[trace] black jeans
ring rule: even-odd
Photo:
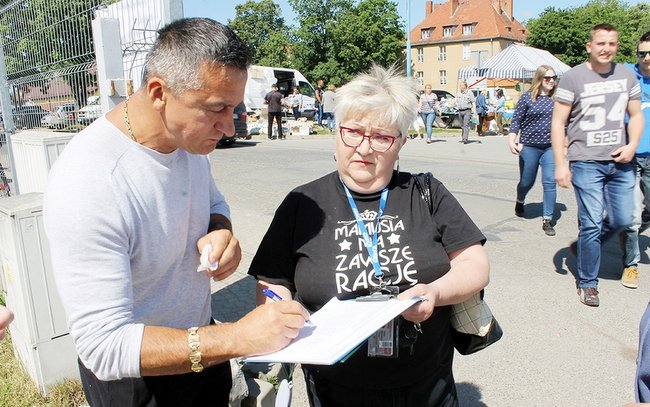
[[[269,138],[273,138],[272,130],[273,124],[274,117],[277,123],[278,134],[278,138],[283,138],[282,129],[282,112],[268,112],[268,136]]]
[[[458,407],[458,400],[453,375],[446,379],[436,378],[432,375],[410,385],[396,388],[372,389],[349,387],[321,378],[316,378],[307,369],[303,369],[309,401],[311,407],[453,407]]]
[[[81,380],[85,396],[91,407],[179,407],[228,406],[229,395],[232,384],[230,365],[228,362],[206,368],[200,373],[192,373],[164,376],[153,376],[138,378],[126,378],[118,380],[108,381],[100,380],[78,360]]]

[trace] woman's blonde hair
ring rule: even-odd
[[[530,90],[532,100],[534,103],[541,92],[541,86],[544,79],[545,74],[550,70],[554,72],[553,68],[547,65],[540,65],[537,69],[534,75],[532,83]],[[549,93],[548,97],[552,97],[555,91],[556,87],[553,87]]]
[[[348,120],[359,120],[365,118],[369,118],[378,125],[384,127],[396,127],[402,135],[406,136],[410,125],[415,120],[417,113],[417,94],[415,82],[397,71],[395,66],[386,68],[373,64],[369,71],[358,75],[345,85],[337,90],[335,100],[334,115],[338,123],[344,122]]]

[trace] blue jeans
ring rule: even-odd
[[[423,121],[424,122],[428,141],[431,141],[432,135],[432,129],[433,123],[435,120],[436,114],[435,112],[431,112],[423,113],[425,112],[421,113],[421,114]]]
[[[556,200],[556,184],[554,176],[555,167],[552,146],[543,146],[525,145],[519,155],[519,160],[520,180],[517,186],[517,202],[524,202],[526,195],[534,185],[537,175],[538,167],[541,166],[542,170],[543,200],[543,219],[552,219]]]
[[[633,201],[635,173],[633,163],[616,163],[612,161],[571,161],[572,182],[574,187],[578,208],[579,232],[577,244],[578,282],[578,287],[597,287],[601,256],[601,244],[625,227],[632,223]]]
[[[317,117],[317,121],[318,125],[322,127],[323,109],[322,104],[318,104],[317,110],[316,113]]]
[[[634,208],[632,224],[625,228],[621,234],[621,238],[623,251],[623,262],[625,267],[633,266],[637,266],[640,260],[639,239],[639,233],[642,223],[642,212],[650,210],[650,157],[636,157],[636,162],[635,166],[636,174],[636,181],[634,195]]]
[[[333,130],[335,126],[334,113],[330,112],[324,112],[322,117],[323,119],[327,119],[327,126],[330,131],[334,131]]]

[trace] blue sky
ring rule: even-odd
[[[209,17],[226,24],[228,19],[233,19],[235,16],[235,5],[245,3],[245,1],[216,0],[183,0],[184,10],[185,17]],[[565,0],[559,7],[557,1],[549,0],[514,0],[514,15],[516,19],[523,22],[531,18],[537,17],[546,7],[553,6],[563,8],[584,5],[589,0]],[[411,26],[414,26],[424,18],[425,8],[425,0],[411,0]],[[280,5],[287,23],[292,24],[295,17],[292,9],[287,0],[275,0],[276,3]],[[397,0],[398,4],[398,10],[406,22],[407,6],[407,0]],[[635,4],[641,2],[632,0],[627,4]],[[434,0],[434,3],[441,3],[445,0]]]

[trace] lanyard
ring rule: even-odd
[[[359,229],[361,233],[367,250],[372,261],[375,277],[381,282],[383,275],[379,262],[378,255],[378,249],[377,245],[378,237],[379,223],[387,202],[388,191],[388,187],[384,188],[381,193],[379,209],[375,228],[372,240],[371,240],[366,227],[362,220],[357,206],[349,190],[341,179],[349,203],[354,215]]]

